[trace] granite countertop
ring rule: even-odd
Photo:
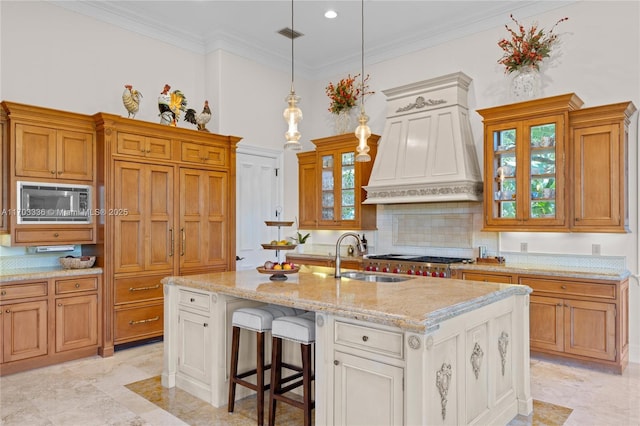
[[[253,300],[294,307],[377,323],[392,325],[407,331],[423,333],[437,326],[440,322],[514,295],[523,295],[532,292],[527,286],[424,277],[414,277],[402,282],[390,283],[366,282],[344,278],[334,279],[334,268],[301,266],[299,273],[287,274],[287,281],[269,281],[269,274],[262,274],[255,270],[222,272],[196,275],[166,277],[161,281],[165,284],[176,285]]]
[[[81,269],[65,269],[61,267],[52,267],[18,268],[20,269],[4,269],[0,270],[0,283],[28,280],[45,279],[72,276],[98,274],[104,273],[101,267],[97,267]]]
[[[564,266],[551,266],[527,264],[511,264],[508,262],[504,264],[476,263],[468,264],[455,264],[451,265],[451,269],[456,269],[473,270],[489,272],[498,272],[516,274],[543,274],[549,276],[553,276],[569,278],[604,280],[622,280],[630,276],[630,272],[627,270],[600,268],[576,267]]]
[[[287,253],[286,256],[295,259],[314,259],[331,261],[335,261],[335,255],[314,253]],[[355,256],[343,255],[341,257],[341,261],[352,261],[363,262],[363,256]]]

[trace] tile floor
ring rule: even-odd
[[[161,372],[163,346],[160,342],[119,351],[111,358],[94,357],[7,376],[0,378],[0,425],[5,426],[77,426],[109,425],[146,426],[253,424],[243,413],[251,413],[251,399],[233,415],[228,415],[225,408],[213,411],[214,415],[195,422],[186,423],[149,400],[130,390],[131,384],[158,376]],[[573,409],[565,423],[566,426],[640,425],[640,364],[630,364],[622,376],[532,358],[531,367],[532,396],[537,400]],[[517,425],[532,424],[555,425],[548,420],[518,422]]]

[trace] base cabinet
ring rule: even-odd
[[[628,280],[610,280],[580,279],[558,276],[523,274],[504,272],[459,269],[452,271],[452,278],[503,283],[517,283],[529,286],[533,289],[530,299],[530,348],[533,354],[572,360],[589,365],[603,368],[620,374],[628,364],[629,328],[628,310],[629,302],[629,289]]]
[[[0,284],[0,350],[0,375],[8,374],[98,354],[103,345],[101,329],[102,324],[101,317],[102,286],[100,275],[82,275],[61,279],[52,278],[44,281],[19,281]]]

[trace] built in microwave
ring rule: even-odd
[[[18,224],[87,224],[91,222],[92,187],[87,185],[17,181],[17,208],[16,215]]]

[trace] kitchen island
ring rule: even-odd
[[[334,279],[332,268],[302,266],[298,274],[289,274],[287,281],[270,281],[268,276],[252,270],[169,277],[165,278],[165,346],[162,382],[165,387],[179,387],[218,407],[227,404],[227,398],[232,312],[240,307],[272,303],[316,312],[315,424],[409,424],[505,424],[518,414],[529,415],[532,410],[529,369],[529,287],[525,286],[412,276],[401,282],[369,282],[346,278]],[[242,336],[240,369],[254,366],[254,338],[248,333]],[[237,393],[240,399],[248,394]]]

